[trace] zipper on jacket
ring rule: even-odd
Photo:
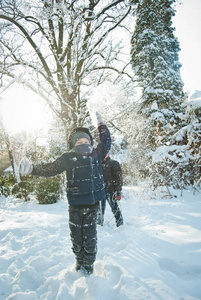
[[[92,193],[93,201],[95,204],[94,190],[94,179],[93,181],[94,170],[93,165],[92,158],[93,157],[89,156],[90,164],[92,172],[91,171],[91,175],[92,189]]]

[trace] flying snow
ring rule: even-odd
[[[121,87],[111,83],[103,83],[94,89],[94,91],[87,103],[87,107],[89,111],[92,121],[93,125],[97,127],[96,112],[96,111],[100,113],[102,117],[104,122],[112,121],[122,110],[123,108],[123,104],[124,102],[124,107],[127,97],[126,92]]]

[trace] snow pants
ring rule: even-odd
[[[97,252],[97,232],[96,228],[97,224],[97,215],[99,204],[97,203],[90,206],[69,206],[69,223],[71,240],[73,245],[72,249],[76,257],[76,260],[78,264],[85,266],[93,265],[95,261]]]
[[[117,202],[113,199],[114,195],[114,193],[112,192],[110,193],[106,193],[106,199],[104,200],[101,201],[102,213],[102,217],[104,222],[104,215],[106,207],[106,200],[109,204],[111,208],[111,210],[115,217],[117,227],[118,226],[123,224],[123,217],[120,209]],[[100,208],[99,206],[98,219],[98,223],[99,225],[100,215]]]

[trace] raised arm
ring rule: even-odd
[[[102,162],[109,151],[111,147],[111,138],[110,133],[108,128],[103,122],[102,118],[99,113],[96,113],[98,122],[98,126],[99,136],[101,142],[99,143],[97,147],[97,151],[98,155],[100,155],[102,160]]]

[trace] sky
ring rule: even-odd
[[[175,7],[177,11],[173,23],[176,29],[175,34],[178,38],[180,45],[181,50],[179,54],[180,61],[182,64],[181,73],[182,79],[184,83],[184,88],[185,92],[189,91],[191,95],[195,90],[201,90],[201,0],[181,0],[177,2],[183,3]]]

